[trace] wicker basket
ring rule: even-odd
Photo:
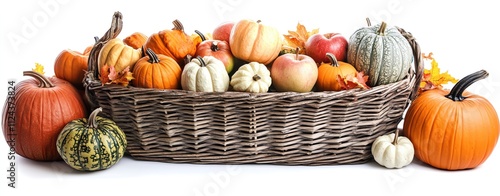
[[[128,144],[127,151],[134,159],[175,163],[232,164],[242,164],[319,165],[357,164],[366,162],[371,159],[371,145],[376,137],[395,131],[409,103],[416,95],[422,72],[421,56],[418,45],[410,34],[400,29],[413,47],[415,67],[405,80],[387,85],[379,86],[366,90],[351,90],[336,92],[320,92],[298,93],[289,92],[247,93],[240,92],[204,93],[179,90],[163,90],[121,86],[117,85],[102,85],[97,76],[97,57],[100,49],[106,41],[117,36],[122,29],[122,15],[117,11],[113,16],[111,27],[96,44],[89,57],[89,69],[84,80],[87,98],[93,103],[91,107],[102,107],[104,116],[113,119],[126,133]]]

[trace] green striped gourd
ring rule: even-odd
[[[66,163],[74,169],[82,171],[92,171],[103,170],[109,168],[118,162],[123,156],[126,150],[127,142],[124,132],[118,127],[114,121],[97,115],[102,111],[102,108],[96,108],[90,115],[88,119],[84,118],[77,119],[70,122],[63,128],[57,139],[57,151]]]
[[[411,46],[407,40],[396,27],[390,27],[384,22],[383,22],[374,26],[363,27],[355,31],[351,36],[348,43],[348,47],[347,62],[355,67],[358,71],[362,71],[369,76],[368,85],[373,87],[375,86],[388,84],[400,81],[408,75],[411,64],[413,61],[413,54]]]

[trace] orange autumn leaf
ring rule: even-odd
[[[109,69],[110,69],[108,65],[107,64],[102,67],[101,66],[100,74],[99,78],[102,84],[102,85],[110,83],[109,82]]]
[[[458,80],[449,74],[448,71],[441,73],[441,71],[438,65],[438,63],[434,58],[432,53],[427,54],[429,55],[422,54],[423,58],[431,61],[431,68],[429,69],[425,69],[424,67],[424,71],[422,80],[420,84],[419,92],[422,92],[427,90],[436,89],[442,89],[444,84],[453,83],[453,84],[457,82],[458,82]]]
[[[301,54],[305,54],[305,44],[309,37],[319,32],[319,29],[317,28],[310,31],[307,31],[306,27],[302,24],[298,23],[296,27],[296,31],[293,31],[289,30],[288,32],[289,33],[284,35],[285,42],[282,48],[282,50],[288,51],[291,53],[295,53],[296,48],[299,48],[299,53]]]
[[[364,75],[364,72],[359,72],[355,74],[349,74],[343,78],[341,75],[340,76],[339,74],[337,79],[343,90],[356,89],[356,88],[365,89],[370,89],[370,87],[366,84],[368,80],[369,77]]]
[[[132,72],[130,72],[130,67],[127,67],[123,70],[119,72],[117,72],[113,65],[112,67],[111,65],[108,77],[111,82],[111,83],[118,84],[124,86],[128,86],[129,82],[135,78],[132,76]]]
[[[134,78],[131,71],[130,73],[130,67],[126,67],[123,71],[117,72],[114,66],[103,65],[105,66],[101,67],[99,79],[101,80],[102,85],[107,84],[118,84],[124,86],[128,86],[129,82]]]

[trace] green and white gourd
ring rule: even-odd
[[[388,84],[400,81],[408,75],[413,59],[413,54],[411,46],[407,40],[396,27],[390,27],[384,22],[383,22],[374,26],[363,27],[355,31],[351,36],[348,43],[348,47],[347,62],[355,67],[358,71],[362,71],[369,76],[368,81],[368,85],[372,87],[380,85]]]
[[[127,144],[126,138],[124,132],[118,127],[114,121],[97,115],[102,111],[102,108],[96,108],[90,115],[88,119],[84,118],[74,120],[68,123],[62,130],[57,139],[57,151],[66,163],[74,169],[82,171],[92,171],[103,170],[109,168],[118,162],[123,156],[126,150]]]

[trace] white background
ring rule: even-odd
[[[339,32],[348,37],[358,28],[366,25],[365,18],[370,17],[374,23],[382,20],[404,28],[415,36],[425,53],[433,52],[443,71],[448,70],[453,76],[460,78],[479,69],[485,69],[490,72],[490,78],[472,85],[469,90],[486,97],[499,109],[500,82],[497,62],[499,41],[496,31],[500,14],[491,1],[482,0],[468,1],[447,1],[443,3],[429,0],[421,1],[408,0],[296,1],[268,1],[217,0],[199,1],[190,0],[178,1],[70,1],[42,0],[38,1],[5,1],[0,9],[1,68],[0,93],[3,101],[7,91],[7,81],[14,79],[18,81],[23,80],[22,71],[32,69],[36,61],[46,66],[46,75],[53,75],[53,63],[58,53],[65,48],[81,51],[93,42],[93,37],[102,35],[109,27],[114,11],[121,11],[124,16],[124,28],[120,35],[122,38],[136,31],[149,35],[160,30],[172,28],[172,21],[179,18],[188,33],[197,29],[203,32],[211,32],[214,27],[224,21],[235,21],[245,18],[260,20],[276,27],[282,32],[295,29],[297,22],[304,24],[308,29],[319,28],[321,33]],[[338,195],[343,193],[360,195],[365,194],[412,195],[433,194],[460,195],[488,193],[496,195],[500,161],[500,151],[497,147],[487,161],[479,167],[471,170],[450,172],[435,169],[416,160],[410,166],[397,170],[386,169],[373,162],[357,165],[325,166],[316,167],[257,165],[206,165],[174,164],[139,161],[126,157],[108,170],[90,173],[76,172],[62,162],[35,162],[17,156],[15,161],[17,173],[16,189],[7,187],[8,147],[5,142],[0,142],[0,191],[4,195],[47,192],[53,195],[70,194],[93,194],[130,192],[130,195],[153,192],[160,195]],[[27,25],[34,25],[33,31],[23,31]],[[14,36],[20,42],[12,42]],[[50,9],[43,8],[50,5]]]

